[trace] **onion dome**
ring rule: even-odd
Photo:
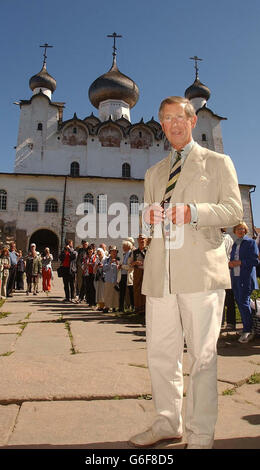
[[[186,89],[185,94],[185,98],[191,100],[195,98],[202,98],[206,100],[207,101],[210,97],[210,90],[207,86],[200,82],[199,78],[197,76],[195,80],[193,83],[190,87]]]
[[[104,101],[109,100],[122,100],[128,104],[131,109],[137,102],[139,97],[139,91],[138,87],[134,81],[130,78],[120,72],[117,66],[115,57],[114,57],[112,66],[110,70],[106,73],[97,78],[91,85],[89,89],[89,97],[90,101],[94,107],[99,108],[99,104]]]
[[[36,88],[45,88],[51,90],[51,92],[54,92],[56,88],[56,81],[47,71],[46,67],[46,63],[44,62],[43,66],[40,72],[37,74],[31,77],[30,82],[29,80],[29,85],[32,91]]]

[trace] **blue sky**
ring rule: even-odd
[[[212,94],[207,106],[215,113],[228,119],[222,122],[224,149],[234,160],[240,184],[252,184],[257,186],[252,198],[255,225],[260,228],[260,188],[258,184],[260,178],[259,137],[260,131],[259,110],[260,56],[260,0],[221,0],[217,2],[210,0],[134,0],[127,2],[116,0],[100,0],[96,2],[88,0],[8,0],[0,0],[0,61],[1,65],[0,84],[0,116],[1,128],[0,171],[13,172],[19,120],[19,107],[13,104],[17,100],[30,98],[29,78],[41,70],[43,51],[39,46],[47,42],[55,47],[48,51],[47,70],[57,81],[57,87],[52,100],[67,102],[63,119],[70,119],[75,111],[81,120],[92,113],[98,114],[88,100],[88,88],[95,79],[109,69],[112,63],[112,40],[105,37],[115,31],[124,37],[117,42],[118,51],[117,60],[120,71],[134,79],[140,88],[140,99],[131,112],[132,122],[147,121],[153,116],[156,120],[159,102],[168,95],[183,95],[185,90],[194,80],[194,66],[189,57],[196,55],[202,58],[199,74],[201,81],[210,88]]]

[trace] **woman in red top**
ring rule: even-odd
[[[86,296],[86,303],[90,306],[96,306],[96,296],[94,282],[94,273],[93,271],[96,260],[96,255],[91,244],[87,249],[86,255],[83,259],[82,268],[83,272],[83,276],[82,287],[80,292],[79,301],[80,303]]]

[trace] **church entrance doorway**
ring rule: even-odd
[[[59,240],[56,234],[53,232],[44,228],[33,233],[30,239],[29,244],[28,251],[30,247],[31,242],[36,244],[36,250],[42,254],[43,253],[45,248],[48,247],[50,248],[50,251],[53,256],[54,261],[58,261],[59,247]]]

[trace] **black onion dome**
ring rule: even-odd
[[[207,86],[200,82],[200,81],[197,77],[194,82],[190,87],[186,89],[185,94],[185,98],[189,99],[190,100],[194,98],[199,98],[197,97],[203,98],[207,100],[210,98],[210,94],[211,94],[210,90]]]
[[[94,107],[99,108],[99,104],[104,101],[109,99],[116,100],[122,100],[126,102],[131,108],[135,105],[138,100],[139,96],[139,89],[135,82],[130,78],[120,72],[114,58],[113,64],[110,70],[106,73],[97,78],[91,85],[89,89],[89,97],[90,101]]]
[[[46,68],[46,64],[43,64],[41,71],[37,74],[31,77],[30,82],[29,80],[29,85],[32,91],[36,88],[45,88],[50,90],[54,92],[56,88],[56,80],[48,73]]]

